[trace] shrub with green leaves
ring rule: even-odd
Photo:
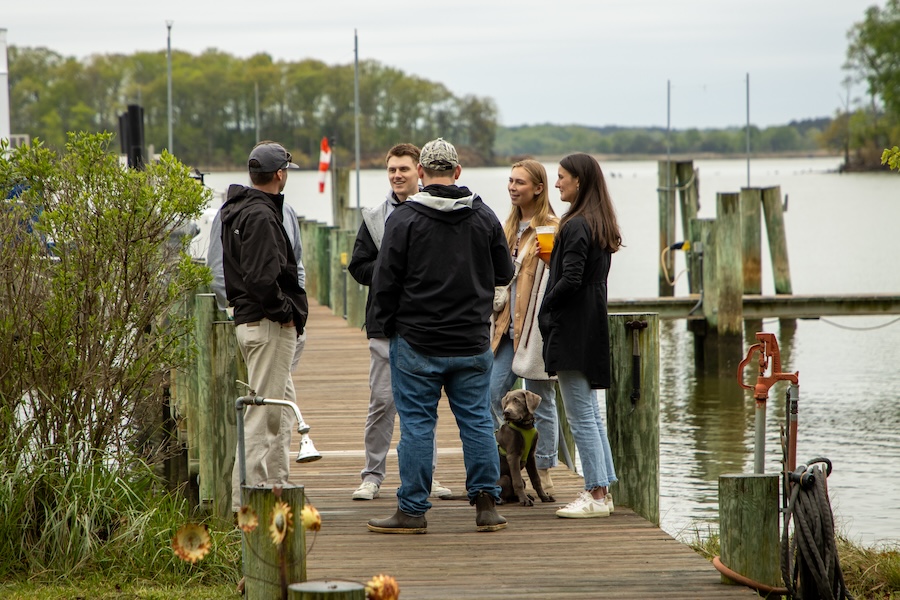
[[[125,168],[110,150],[111,134],[70,134],[65,151],[59,155],[38,143],[10,151],[0,147],[0,397],[0,549],[0,577],[13,571],[69,573],[103,560],[103,548],[133,529],[138,514],[146,514],[148,498],[164,493],[148,468],[166,456],[165,438],[158,435],[167,372],[188,360],[185,340],[192,324],[172,310],[182,296],[209,279],[208,269],[191,261],[186,249],[191,239],[179,232],[208,204],[209,192],[190,177],[187,167],[168,154],[141,170]]]

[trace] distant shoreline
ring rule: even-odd
[[[493,160],[493,164],[463,164],[464,168],[506,167],[517,161],[529,158],[537,160],[543,163],[557,163],[566,155],[538,155],[522,154],[503,157],[497,157]],[[797,158],[843,158],[840,154],[823,150],[818,151],[810,151],[751,154],[750,159]],[[667,159],[667,155],[649,154],[597,154],[591,153],[601,164],[611,162],[648,161],[663,161]],[[673,162],[693,160],[725,160],[729,159],[744,160],[746,155],[730,153],[672,153],[668,158]],[[220,166],[200,168],[203,173],[216,173],[242,171],[246,168],[244,164],[225,167]],[[362,159],[362,169],[383,169],[383,158],[373,159]],[[317,169],[311,168],[301,168],[301,170],[312,171]]]

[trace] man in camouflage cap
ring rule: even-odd
[[[476,193],[455,184],[462,172],[455,146],[439,137],[422,147],[417,170],[425,188],[396,207],[387,223],[372,283],[373,319],[390,340],[391,377],[401,430],[398,454],[401,483],[396,514],[388,518],[369,520],[368,529],[382,533],[425,533],[425,512],[432,506],[428,499],[432,477],[432,458],[437,409],[443,387],[459,426],[465,459],[468,498],[476,507],[476,531],[495,531],[506,527],[506,520],[496,513],[495,504],[499,499],[499,460],[490,411],[489,385],[493,356],[490,348],[489,325],[495,286],[506,285],[514,275],[509,249],[499,220]]]

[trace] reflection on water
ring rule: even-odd
[[[867,331],[838,329],[829,321],[800,321],[795,329],[772,321],[762,326],[778,335],[784,372],[794,372],[800,363],[798,465],[821,455],[833,461],[835,470],[828,483],[837,523],[851,538],[867,543],[900,540],[900,487],[894,474],[900,469],[900,402],[896,393],[900,380],[896,367],[886,376],[884,363],[897,365],[896,331],[890,327]],[[696,369],[693,337],[682,322],[661,322],[661,391],[661,497],[662,527],[670,533],[691,536],[697,527],[702,535],[718,520],[718,475],[753,471],[755,404],[751,392],[739,388],[735,369],[713,373]],[[781,472],[780,426],[784,423],[787,382],[771,387],[766,418],[766,473]],[[857,328],[886,320],[857,318],[832,321]],[[745,383],[755,383],[755,360],[745,369]],[[743,351],[756,339],[749,331]],[[881,359],[870,363],[869,357],[880,355]]]

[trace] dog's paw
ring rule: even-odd
[[[545,495],[541,497],[541,501],[545,503],[550,503],[555,502],[555,498],[551,495],[547,494],[543,494]]]
[[[534,498],[530,495],[526,494],[523,499],[522,497],[520,500],[520,504],[523,506],[533,506],[534,504]]]

